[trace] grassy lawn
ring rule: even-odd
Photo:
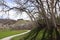
[[[11,39],[12,40],[19,40],[27,35],[25,33],[24,35],[18,36]]]
[[[0,31],[0,39],[5,37],[17,34],[22,33],[28,31],[26,30],[10,30],[6,31]]]
[[[10,40],[23,40],[23,38],[27,36],[29,33],[19,36],[13,38]],[[42,38],[44,30],[43,30],[41,31],[40,31],[36,38],[36,40],[40,40]],[[29,38],[30,38],[34,36],[30,36]],[[32,39],[27,39],[30,40]],[[46,35],[47,35],[47,34],[46,33]]]
[[[18,36],[11,39],[12,40],[21,40],[19,39],[24,40],[22,39],[28,35],[30,34],[28,33],[20,36]],[[38,35],[36,39],[40,39],[42,37],[43,31],[41,31]],[[32,37],[31,35],[30,38]]]

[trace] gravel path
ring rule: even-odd
[[[11,38],[18,36],[23,35],[31,31],[29,29],[29,31],[22,33],[14,35],[7,37],[0,39],[1,40],[11,40]]]

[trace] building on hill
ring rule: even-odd
[[[23,19],[19,19],[16,21],[25,20]]]

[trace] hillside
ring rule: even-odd
[[[15,20],[7,19],[0,19],[0,23],[5,24],[14,24],[16,21]]]
[[[0,19],[0,29],[10,29],[14,30],[18,29],[16,30],[25,29],[31,29],[31,22],[29,25],[29,22],[31,21],[27,20],[20,19],[16,21],[17,20],[5,19]]]
[[[14,25],[13,23],[14,26],[11,28],[19,30],[22,29],[32,29],[32,25],[29,20],[20,20],[22,19],[18,20],[17,21]]]
[[[20,20],[16,20],[18,21],[14,24],[16,25],[25,24],[31,21],[27,20],[24,20],[18,19]]]

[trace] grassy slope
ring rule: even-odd
[[[13,31],[7,30],[9,31],[0,31],[0,39],[5,37],[17,34],[28,31],[26,30],[11,30]]]
[[[27,36],[29,33],[21,36],[19,36],[15,37],[10,40],[21,40],[19,39],[23,40],[23,38]],[[43,35],[44,30],[41,30],[38,35],[37,34],[36,40],[42,40],[40,39],[44,36]],[[32,37],[34,37],[30,35],[30,36],[28,40],[32,40],[30,38]],[[47,35],[47,34],[46,33],[46,35]]]
[[[18,40],[22,39],[28,35],[30,33],[20,36],[15,37],[10,40]],[[43,31],[44,30],[40,31],[37,37],[36,38],[36,39],[40,39],[42,37]],[[32,37],[31,35],[30,38]]]
[[[18,36],[11,39],[12,40],[19,40],[27,35],[25,33],[24,35]]]

